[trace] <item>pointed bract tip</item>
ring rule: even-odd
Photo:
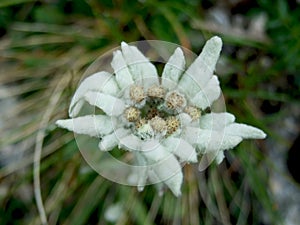
[[[59,126],[57,127],[62,127],[63,126],[62,123],[63,125],[63,120],[57,120],[55,123],[55,125]]]
[[[260,129],[255,127],[250,126],[248,126],[252,128],[252,136],[249,138],[254,139],[265,139],[267,136],[265,132]]]
[[[58,127],[66,129],[70,131],[73,131],[74,130],[73,123],[72,119],[67,119],[63,120],[57,120],[55,123]]]
[[[144,190],[144,186],[139,186],[141,185],[137,186],[137,190],[140,192],[142,192]]]
[[[175,191],[172,190],[173,194],[177,197],[180,197],[182,195],[181,190]]]
[[[179,197],[181,194],[181,187],[183,179],[182,172],[180,176],[180,181],[175,181],[174,183],[174,181],[170,183],[165,182],[169,188],[176,197]],[[170,178],[173,179],[175,178]]]
[[[261,130],[260,129],[261,133],[261,139],[265,139],[267,136],[267,134]]]
[[[122,41],[121,44],[121,48],[127,47],[128,45],[126,42]]]
[[[216,45],[222,45],[222,40],[219,36],[215,36],[211,38],[207,41],[212,42]]]
[[[174,52],[175,52],[175,54],[182,56],[183,56],[183,52],[181,48],[179,47],[177,47]]]
[[[113,52],[113,57],[115,57],[117,55],[121,54],[121,51],[119,50],[117,50]]]
[[[197,155],[197,154],[193,155],[188,159],[188,162],[193,163],[197,163],[198,162]]]

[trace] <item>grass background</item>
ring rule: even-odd
[[[300,57],[300,8],[296,1],[265,0],[253,1],[213,1],[180,0],[176,1],[134,0],[0,0],[0,110],[1,114],[0,183],[0,225],[41,224],[37,206],[34,196],[33,173],[33,159],[41,154],[40,185],[48,223],[69,225],[92,224],[278,224],[284,224],[286,219],[270,185],[270,173],[279,173],[298,188],[296,172],[293,177],[279,168],[269,153],[284,151],[280,156],[285,165],[289,149],[297,135],[299,122]],[[207,39],[216,34],[223,38],[224,46],[217,70],[229,112],[235,114],[239,121],[262,128],[268,135],[267,141],[245,141],[233,150],[227,152],[227,159],[220,166],[212,165],[204,172],[198,172],[196,167],[188,166],[184,168],[185,178],[182,198],[175,198],[168,190],[162,198],[158,196],[154,187],[148,186],[141,194],[134,188],[115,184],[101,177],[88,166],[78,150],[72,133],[55,127],[54,122],[60,118],[67,118],[67,108],[83,72],[97,57],[124,41],[128,42],[149,39],[156,39],[176,43],[188,48],[198,54]],[[115,203],[123,209],[115,222],[105,220],[105,211]],[[295,171],[294,162],[299,155],[298,151],[289,165],[291,172]],[[283,122],[288,118],[295,122],[293,130]]]

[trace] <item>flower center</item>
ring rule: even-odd
[[[184,110],[184,112],[188,114],[192,119],[194,121],[200,118],[201,114],[201,113],[200,109],[197,108],[193,106],[187,106]]]
[[[133,122],[138,120],[140,116],[140,111],[135,107],[129,107],[125,109],[124,113],[125,117],[129,122]]]
[[[130,97],[134,102],[138,103],[144,100],[145,96],[143,87],[138,85],[132,85],[130,88]]]
[[[167,128],[167,134],[169,134],[169,135],[173,133],[179,128],[180,124],[180,123],[179,119],[174,116],[170,116],[172,117],[167,118],[166,122]]]
[[[165,101],[166,107],[171,110],[181,110],[186,105],[186,101],[183,95],[176,91],[172,91],[167,94]]]
[[[155,86],[150,87],[148,90],[147,94],[149,97],[156,98],[164,98],[165,94],[165,91],[163,87],[158,85],[153,85]]]
[[[124,110],[124,117],[128,123],[134,134],[142,140],[146,140],[157,137],[159,138],[172,135],[180,131],[180,126],[179,113],[183,112],[188,114],[193,121],[199,119],[201,115],[201,111],[196,107],[188,105],[185,96],[176,90],[167,92],[161,85],[154,85],[145,90],[141,85],[131,85],[129,94],[132,102],[131,105]]]
[[[156,116],[149,121],[151,126],[155,132],[163,132],[167,130],[167,122],[165,120],[158,116]]]

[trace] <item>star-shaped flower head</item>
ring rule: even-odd
[[[184,163],[197,163],[199,158],[205,156],[221,163],[224,157],[223,152],[236,146],[244,139],[261,139],[266,137],[264,132],[252,126],[236,123],[233,115],[226,112],[216,113],[209,110],[213,102],[217,100],[221,93],[218,79],[214,72],[215,68],[222,46],[222,40],[216,36],[207,41],[201,53],[187,69],[184,54],[181,48],[176,49],[167,62],[160,77],[154,65],[135,47],[122,42],[121,49],[114,52],[111,64],[114,74],[102,71],[88,77],[80,84],[73,97],[69,109],[69,115],[72,119],[58,120],[56,124],[73,132],[99,138],[99,150],[104,151],[109,151],[115,148],[132,152],[137,157],[138,169],[134,166],[131,181],[137,185],[140,191],[148,182],[157,183],[160,188],[165,184],[176,196],[180,196],[183,177],[181,168]],[[98,115],[92,115],[78,116],[84,102],[101,109],[103,113]]]

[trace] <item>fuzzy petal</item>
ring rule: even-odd
[[[183,91],[184,89],[186,93],[189,97],[195,96],[199,91],[204,90],[206,86],[209,82],[213,75],[217,61],[219,57],[222,46],[222,40],[216,36],[207,41],[201,53],[186,71],[183,75],[179,82],[179,85]]]
[[[168,186],[175,196],[179,196],[182,192],[180,190],[183,178],[181,167],[178,161],[175,156],[167,151],[165,147],[164,147],[156,140],[151,140],[147,142],[143,142],[142,147],[142,152],[145,157],[149,162],[150,167],[156,175],[157,182],[164,182]]]
[[[215,143],[212,135],[212,131],[210,130],[202,130],[198,128],[192,127],[186,129],[187,134],[193,136],[188,139],[188,142],[197,147],[198,152],[202,153],[202,154],[206,153],[207,150],[210,143]],[[210,147],[212,147],[211,145]]]
[[[163,160],[168,157],[169,157],[170,153],[166,150],[166,148],[161,145],[158,140],[152,140],[148,141],[142,142],[141,149],[144,156],[151,162],[157,162]]]
[[[123,148],[129,151],[139,151],[141,149],[142,141],[136,136],[132,134],[130,134],[124,137],[119,140],[119,148]]]
[[[131,74],[124,58],[121,52],[121,51],[117,50],[119,51],[114,52],[114,55],[111,64],[113,69],[116,76],[116,80],[121,90],[123,90],[127,88],[132,84],[134,83],[133,78]]]
[[[182,192],[180,191],[183,178],[181,167],[179,163],[174,155],[166,151],[161,145],[157,146],[154,142],[151,143],[149,142],[146,147],[147,151],[144,151],[144,154],[147,159],[156,163],[149,165],[149,173],[148,171],[150,181],[154,183],[160,183],[162,182],[166,184],[175,196],[179,196]],[[152,151],[150,145],[154,145]]]
[[[243,139],[247,139],[251,138],[256,139],[261,139],[266,137],[265,133],[259,129],[245,124],[234,123],[235,118],[232,114],[226,113],[211,113],[203,116],[200,121],[200,128],[192,127],[186,127],[183,134],[185,139],[191,144],[197,146],[198,151],[204,154],[204,153],[222,151],[227,149],[231,149],[240,143]]]
[[[152,168],[148,169],[147,172],[148,178],[151,184],[155,184],[155,186],[158,192],[159,196],[163,196],[164,190],[164,184],[153,170]]]
[[[97,92],[89,92],[84,95],[84,99],[90,104],[99,108],[104,111],[107,115],[112,116],[118,116],[122,114],[125,108],[125,106],[124,102],[120,99],[110,95]]]
[[[144,86],[146,88],[147,88],[153,85],[158,85],[159,83],[157,72],[157,71],[154,65],[139,51],[137,47],[133,46],[129,46],[127,43],[123,42],[121,44],[122,53],[132,75],[134,81],[138,82],[137,83],[141,82]]]
[[[191,145],[186,141],[184,139],[169,137],[163,143],[165,147],[169,152],[174,153],[178,158],[179,156],[180,161],[185,162],[197,162],[197,154],[194,147]]]
[[[64,128],[79,134],[84,134],[95,137],[100,137],[104,135],[106,135],[112,132],[113,130],[113,119],[110,117],[103,115],[86,115],[88,116],[84,116],[70,119],[60,120],[56,121],[56,123],[59,127]]]
[[[239,136],[243,138],[244,139],[264,139],[266,136],[266,134],[261,130],[252,126],[251,126],[244,124],[236,123],[235,123],[228,125],[225,129],[225,131],[226,135],[235,136]]]
[[[203,171],[214,161],[216,161],[217,164],[220,164],[223,160],[225,156],[224,153],[224,151],[216,151],[212,152],[209,152],[202,156],[202,157],[199,163],[198,167],[199,171]]]
[[[200,129],[197,127],[186,126],[183,131],[182,136],[182,138],[192,145],[193,145],[198,142],[198,138],[199,140],[201,136],[201,129]]]
[[[177,85],[178,81],[180,77],[184,71],[185,67],[185,60],[183,52],[182,52],[181,48],[178,47],[174,52],[173,54],[169,59],[164,68],[162,75],[162,85],[170,90],[175,88]]]
[[[235,116],[232,114],[226,112],[222,113],[217,113],[211,112],[213,113],[206,114],[202,116],[201,115],[200,124],[200,128],[203,129],[220,130],[224,129],[225,126],[234,122],[235,120]]]
[[[192,123],[192,119],[191,116],[186,113],[181,113],[177,116],[179,117],[181,126],[188,126]]]
[[[90,76],[83,80],[77,89],[71,101],[71,103],[69,109],[69,116],[72,117],[76,116],[79,112],[84,102],[83,99],[84,95],[89,91],[97,91],[102,92],[106,94],[112,95],[116,95],[119,91],[119,89],[114,77],[114,76],[107,72],[99,72]]]
[[[139,152],[136,157],[139,165],[141,166],[135,167],[138,169],[137,173],[138,177],[137,184],[138,191],[143,191],[144,187],[145,187],[148,176],[148,168],[146,164],[147,164],[146,160]]]
[[[200,127],[201,129],[212,130],[224,130],[224,133],[229,136],[239,136],[244,139],[262,139],[266,137],[266,134],[261,130],[252,126],[251,126],[244,124],[239,123],[235,123],[235,117],[231,114],[226,112],[224,113],[213,113],[207,114],[201,117],[200,123]]]
[[[223,160],[225,158],[224,151],[219,151],[216,156],[215,161],[216,159],[217,164],[220,164]]]
[[[239,144],[242,140],[242,138],[238,136],[232,136],[226,135],[224,130],[205,130],[193,127],[187,127],[185,130],[184,135],[185,139],[191,144],[197,147],[198,152],[202,154],[223,150],[230,149],[234,147]]]
[[[99,143],[99,145],[98,146],[101,151],[109,151],[113,149],[115,147],[119,145],[119,140],[130,133],[130,131],[123,128],[120,128],[118,129],[112,133],[103,137]]]
[[[211,107],[212,103],[220,96],[221,90],[217,76],[214,75],[208,82],[204,88],[200,91],[191,99],[191,103],[198,107],[202,109],[204,109],[208,107]]]
[[[174,155],[170,154],[167,158],[159,162],[152,166],[151,167],[161,182],[164,182],[173,193],[177,197],[182,194],[181,193],[181,187],[183,179],[183,175],[181,169],[181,167]]]
[[[137,186],[137,190],[140,192],[142,192],[143,191],[147,181],[148,177],[148,170],[147,166],[131,166],[132,171],[128,178],[128,183],[132,186]]]
[[[243,139],[243,138],[237,135],[235,136],[231,135],[227,135],[224,131],[213,131],[212,133],[211,131],[210,139],[207,145],[207,149],[206,152],[212,152],[228,150],[233,148],[239,144]]]

